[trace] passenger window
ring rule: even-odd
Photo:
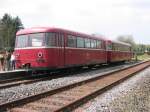
[[[114,48],[114,44],[112,42],[112,50],[116,49]]]
[[[92,44],[94,45],[90,45],[93,47],[91,48],[96,48],[96,40],[92,40]]]
[[[91,48],[96,48],[96,40],[92,40],[91,38]]]
[[[113,50],[116,51],[117,51],[117,47],[115,43],[113,43]]]
[[[85,46],[86,48],[90,48],[91,46],[90,39],[85,39]]]
[[[112,45],[113,44],[109,43],[107,45],[107,50],[112,50]]]
[[[94,40],[91,39],[91,48],[94,48]]]
[[[102,46],[102,42],[99,40],[95,41],[97,42],[97,48],[99,49],[103,48],[100,46]]]
[[[56,40],[55,33],[47,33],[46,36],[47,45],[50,46],[56,46]]]
[[[76,47],[76,37],[71,35],[68,35],[67,46],[70,47]]]
[[[77,37],[77,47],[80,48],[84,48],[84,39],[80,37]]]

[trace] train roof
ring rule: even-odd
[[[113,43],[120,44],[128,46],[131,46],[131,44],[119,41],[115,40],[106,40]]]
[[[76,35],[86,37],[93,38],[97,39],[106,40],[103,36],[97,36],[89,35],[84,33],[76,32],[69,30],[59,28],[51,27],[34,27],[32,28],[22,29],[17,32],[16,35],[20,35],[33,33],[37,33],[52,32],[58,32],[67,33],[72,35]]]

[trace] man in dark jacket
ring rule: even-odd
[[[10,63],[11,53],[8,51],[6,51],[5,62],[6,60],[6,70],[10,70]]]
[[[0,68],[1,66],[0,70],[3,71],[4,69],[4,53],[2,52],[0,52]]]

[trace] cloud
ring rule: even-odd
[[[150,1],[148,0],[1,0],[0,7],[0,18],[2,17],[4,13],[8,13],[12,15],[13,16],[19,16],[21,19],[25,27],[42,26],[51,26],[60,27],[64,28],[81,32],[90,33],[88,34],[94,33],[103,34],[112,38],[117,37],[115,36],[126,34],[124,35],[132,34],[136,41],[139,41],[141,36],[146,38],[142,41],[148,44],[148,38],[149,32],[146,31],[150,29],[149,25],[150,19],[149,13],[150,15]]]

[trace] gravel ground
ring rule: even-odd
[[[125,81],[119,85],[114,87],[113,89],[109,90],[105,93],[88,102],[88,103],[79,108],[73,111],[76,112],[150,112],[150,67],[145,70],[132,77],[128,80]]]
[[[23,85],[23,84],[19,86],[15,87],[8,88],[6,89],[0,90],[0,104],[4,103],[18,99],[19,99],[32,95],[46,91],[58,88],[62,86],[68,85],[68,84],[76,82],[83,80],[100,75],[103,75],[101,74],[105,73],[128,66],[130,65],[123,65],[118,67],[116,67],[118,66],[109,68],[96,70],[90,72],[84,73],[79,74],[71,76],[61,78],[49,80],[50,81],[45,81],[37,82],[33,84]]]

